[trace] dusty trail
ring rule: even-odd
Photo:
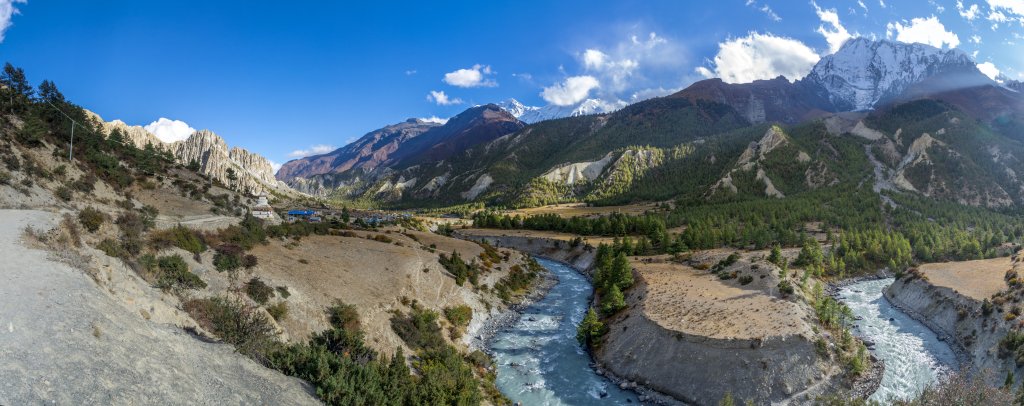
[[[23,210],[0,210],[0,296],[0,404],[10,405],[33,404],[213,404],[224,405],[247,404],[319,404],[304,383],[261,366],[236,352],[227,344],[207,343],[194,338],[177,327],[151,322],[128,310],[106,294],[84,272],[48,258],[49,253],[22,245],[21,237],[26,224],[38,229],[49,229],[55,224],[54,213]]]

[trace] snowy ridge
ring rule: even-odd
[[[542,121],[561,118],[614,112],[628,105],[628,103],[621,101],[610,101],[599,99],[588,99],[576,105],[564,106],[548,105],[543,107],[527,106],[513,98],[497,103],[497,105],[521,121],[530,124]]]
[[[849,41],[836,53],[822,58],[803,81],[820,87],[839,111],[856,111],[873,109],[879,101],[900,95],[910,86],[941,73],[977,70],[975,63],[968,55],[957,49],[945,50],[922,44],[908,44],[884,40],[874,41],[864,38],[858,38]]]

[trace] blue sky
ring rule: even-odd
[[[371,2],[83,1],[0,0],[1,58],[25,69],[33,83],[53,79],[69,98],[107,119],[145,126],[161,118],[183,121],[181,128],[211,129],[229,142],[282,162],[302,154],[341,146],[368,131],[411,117],[449,117],[472,105],[514,98],[531,105],[570,104],[589,98],[630,102],[675,91],[710,75],[737,83],[781,74],[795,80],[848,37],[863,36],[954,47],[974,56],[987,72],[1021,80],[1024,69],[1024,0],[935,1],[823,0],[815,2],[771,0],[665,1]],[[176,134],[174,125],[152,127],[165,136]]]

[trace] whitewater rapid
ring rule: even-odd
[[[839,298],[850,307],[855,317],[860,317],[855,322],[853,334],[875,344],[871,352],[885,363],[885,370],[879,389],[871,396],[871,400],[888,403],[895,399],[908,399],[917,395],[925,387],[936,382],[955,368],[956,356],[947,344],[939,340],[935,333],[922,324],[890,305],[882,295],[884,289],[894,282],[892,278],[860,282],[841,288]]]
[[[490,345],[498,368],[496,383],[499,389],[514,402],[519,402],[524,405],[611,405],[639,403],[635,393],[621,390],[608,379],[596,374],[591,367],[591,357],[578,343],[575,337],[576,327],[585,314],[592,291],[589,281],[569,266],[553,261],[538,258],[539,263],[557,277],[558,282],[543,298],[527,308],[517,322],[497,334]]]

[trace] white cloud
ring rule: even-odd
[[[760,11],[766,15],[770,19],[776,22],[780,22],[782,19],[767,3],[759,7],[756,0],[746,0],[746,6],[754,8]]]
[[[1000,70],[991,62],[984,62],[984,63],[977,64],[977,69],[994,81],[998,81],[997,79],[1000,75]]]
[[[19,10],[15,6],[15,4],[25,4],[27,0],[0,0],[0,42],[4,41],[4,34],[8,28],[12,25],[11,21],[13,16],[19,14]]]
[[[703,66],[698,66],[700,67],[695,68],[695,72],[705,78],[711,78],[715,77],[715,73]]]
[[[992,10],[1002,10],[1008,13],[1019,17],[1024,16],[1024,0],[986,0]]]
[[[161,141],[165,143],[169,143],[177,141],[182,141],[188,138],[196,130],[183,121],[177,120],[172,120],[162,117],[157,120],[145,126],[144,129],[153,134]]]
[[[966,8],[961,0],[957,0],[956,5],[959,15],[969,21],[973,21],[978,17],[979,13],[979,7],[976,3]]]
[[[970,38],[970,42],[972,42],[976,44],[980,44],[982,40],[980,36],[978,35],[972,35]]]
[[[493,73],[490,66],[477,64],[472,67],[467,69],[460,69],[445,74],[443,80],[446,83],[453,86],[469,88],[474,87],[493,87],[497,86],[497,82],[486,77]]]
[[[414,75],[418,72],[415,69],[405,70],[405,74],[409,76]]]
[[[817,15],[822,23],[817,30],[826,40],[829,45],[829,50],[831,54],[837,52],[846,41],[856,36],[849,33],[847,29],[841,24],[837,11],[834,9],[822,9],[816,3],[812,1],[814,7]],[[826,24],[831,27],[826,29]]]
[[[291,158],[300,158],[309,156],[314,155],[324,154],[332,151],[338,148],[331,145],[319,144],[314,145],[307,149],[295,150],[287,155]]]
[[[857,3],[864,11],[866,14],[868,11],[868,9],[864,2],[861,0],[857,0]]]
[[[452,105],[456,105],[464,103],[460,98],[451,98],[443,91],[430,91],[430,93],[426,96],[427,100],[443,106]]]
[[[609,58],[607,54],[596,49],[588,49],[583,52],[582,57],[585,69],[599,69],[606,65]]]
[[[719,44],[719,50],[713,61],[714,69],[714,76],[720,77],[723,81],[730,83],[747,83],[755,80],[770,79],[783,76],[792,81],[804,77],[820,58],[816,52],[801,42],[791,38],[775,36],[771,34],[750,33],[749,36],[732,39]],[[712,70],[702,67],[697,67],[696,72],[706,77],[712,77]]]
[[[634,103],[656,97],[664,96],[675,93],[683,89],[677,88],[668,89],[661,87],[653,88],[642,89],[635,92],[630,96],[630,102]]]
[[[884,0],[879,0],[879,4],[881,8],[887,8],[887,6]]]
[[[613,91],[618,91],[628,87],[630,78],[639,66],[639,62],[633,59],[625,58],[615,60],[608,55],[601,51],[596,49],[586,49],[581,56],[585,71],[596,73],[604,78],[606,83],[610,83]]]
[[[891,22],[887,24],[886,36],[892,39],[894,35],[897,41],[908,43],[918,43],[930,45],[939,48],[943,48],[946,44],[950,48],[955,48],[960,44],[960,40],[956,34],[946,30],[944,25],[934,16],[926,18],[913,18],[907,26],[899,22]]]
[[[999,23],[1006,22],[1010,20],[1010,18],[1000,11],[994,11],[989,14],[989,15],[987,19],[990,21],[995,21],[993,22]]]
[[[436,123],[439,124],[443,125],[443,124],[447,123],[448,119],[444,119],[434,116],[430,116],[432,117],[420,118],[419,120],[426,122]]]
[[[585,75],[569,77],[562,83],[555,84],[549,87],[545,87],[540,94],[544,100],[553,105],[564,106],[572,105],[580,102],[586,99],[592,90],[600,86],[599,80],[592,76]]]
[[[269,164],[270,163],[272,170],[272,172],[276,174],[280,169],[282,166],[282,164],[276,162],[268,159]]]

